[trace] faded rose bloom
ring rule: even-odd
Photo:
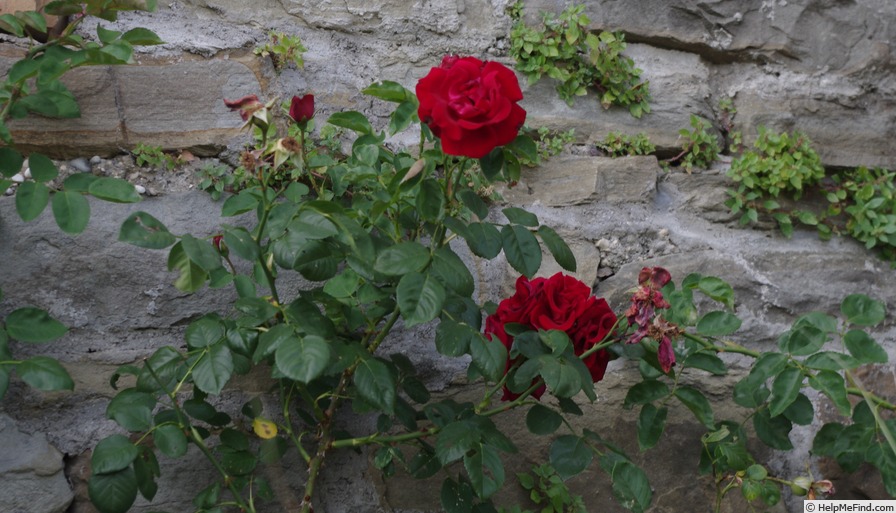
[[[482,61],[474,57],[445,56],[439,67],[432,68],[428,74],[417,83],[416,93],[419,100],[418,117],[441,141],[443,150],[446,154],[474,158],[482,158],[495,148],[513,142],[526,119],[526,111],[517,104],[523,97],[515,72],[497,62]]]
[[[304,127],[314,116],[315,112],[314,94],[308,94],[303,96],[293,96],[290,106],[289,115],[294,121]]]
[[[827,496],[835,493],[835,489],[833,483],[829,480],[814,481],[808,491],[807,500],[815,500],[818,494]]]
[[[243,121],[248,121],[251,116],[257,111],[264,108],[264,104],[260,101],[256,95],[248,95],[235,100],[231,100],[223,99],[225,105],[233,111],[238,111]]]
[[[680,334],[681,330],[675,325],[656,315],[656,309],[670,309],[670,305],[664,298],[660,290],[671,280],[671,275],[666,269],[659,267],[648,268],[644,267],[638,276],[639,286],[633,295],[631,300],[632,304],[625,314],[630,325],[638,325],[637,330],[632,334],[627,343],[638,343],[646,336],[659,342],[658,358],[664,371],[668,372],[675,363],[672,340]]]

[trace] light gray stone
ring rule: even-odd
[[[44,436],[37,433],[27,433],[20,431],[14,419],[4,413],[0,413],[0,447],[4,448],[0,456],[0,494],[3,498],[0,510],[10,513],[63,513],[72,501],[73,495],[63,472],[62,454],[48,443]]]
[[[555,207],[584,204],[602,204],[646,203],[651,201],[659,169],[655,156],[629,157],[615,159],[599,157],[569,157],[550,159],[538,167],[523,169],[519,184],[511,188],[502,190],[503,197],[510,203],[523,205],[538,204]]]

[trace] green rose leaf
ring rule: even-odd
[[[123,223],[120,229],[118,240],[140,247],[151,249],[163,249],[174,244],[177,240],[175,236],[170,233],[163,223],[151,215],[145,212],[135,212],[129,216]]]
[[[120,435],[112,435],[103,439],[96,445],[91,458],[91,469],[94,474],[108,474],[120,471],[128,467],[137,457],[139,453],[139,449],[126,436]]]
[[[554,440],[550,449],[550,462],[557,472],[560,477],[564,480],[579,474],[589,466],[593,459],[593,452],[584,439],[574,435],[563,435]]]
[[[172,458],[178,458],[186,454],[188,441],[183,429],[175,425],[170,424],[159,426],[153,433],[153,439],[157,448],[164,454]]]
[[[422,270],[430,261],[430,253],[428,249],[421,244],[416,242],[404,242],[388,247],[379,253],[374,264],[374,271],[390,276],[401,276]]]
[[[847,322],[862,326],[874,326],[883,321],[886,315],[885,307],[883,303],[875,300],[863,294],[854,294],[846,297],[841,304],[841,312],[846,318]]]
[[[446,478],[443,482],[440,493],[440,504],[445,513],[469,513],[474,511],[474,493],[472,488],[467,482],[456,482],[450,478]]]
[[[538,229],[538,233],[542,241],[557,263],[564,269],[571,272],[575,272],[577,268],[577,263],[574,255],[569,247],[563,239],[550,227],[542,224]]]
[[[52,358],[41,356],[36,356],[21,362],[15,369],[23,381],[32,387],[43,391],[70,390],[74,389],[74,384],[68,373],[59,362]]]
[[[771,417],[776,417],[785,411],[796,399],[802,386],[803,376],[802,372],[797,367],[786,367],[775,379],[772,388],[772,393],[769,402],[769,413]]]
[[[637,513],[643,513],[649,506],[653,495],[646,474],[638,467],[628,461],[620,461],[614,464],[611,476],[613,483],[612,487],[614,495],[621,504],[625,505],[631,511]]]
[[[145,28],[138,27],[127,31],[121,35],[121,40],[125,41],[135,46],[157,45],[164,43],[155,32]]]
[[[795,424],[802,425],[810,425],[814,418],[814,408],[811,401],[804,394],[799,393],[793,403],[792,403],[784,410],[783,415],[789,420]]]
[[[233,373],[234,368],[234,364],[231,352],[224,342],[209,346],[208,351],[203,355],[193,368],[193,380],[197,388],[207,393],[216,395],[220,393]]]
[[[436,334],[435,341],[436,349],[443,355],[455,357],[460,356],[468,352],[470,348],[471,341],[482,336],[478,331],[466,324],[457,322],[449,319],[444,319],[440,321]]]
[[[655,380],[646,380],[636,384],[630,388],[624,400],[623,408],[627,409],[631,409],[632,405],[639,404],[646,404],[663,398],[669,395],[670,391],[668,387],[665,383]]]
[[[701,277],[696,285],[699,290],[711,298],[722,303],[730,309],[734,309],[734,295],[732,287],[728,283],[721,279],[716,277]]]
[[[485,499],[489,498],[503,486],[505,479],[505,473],[503,464],[497,450],[488,445],[477,444],[472,451],[464,455],[464,465],[473,488],[479,498]]]
[[[9,336],[22,342],[41,343],[55,340],[65,335],[68,330],[63,324],[53,318],[44,310],[31,307],[23,307],[12,312],[5,318],[6,330]]]
[[[254,261],[260,254],[260,249],[258,244],[252,236],[245,228],[239,227],[229,227],[223,232],[224,241],[229,249],[235,254],[241,258],[248,261]]]
[[[466,228],[466,233],[460,233],[465,239],[469,248],[475,255],[489,260],[494,258],[501,252],[502,246],[502,235],[494,225],[489,223],[470,223]]]
[[[174,286],[180,290],[187,292],[194,292],[200,289],[208,278],[208,273],[202,268],[190,259],[183,248],[182,242],[179,242],[170,249],[167,265],[169,271],[179,271],[178,277],[174,282]]]
[[[780,450],[789,450],[793,448],[792,443],[789,438],[789,433],[792,428],[792,422],[783,416],[770,417],[768,409],[763,409],[756,412],[753,418],[753,423],[757,436],[767,445],[772,448]]]
[[[415,98],[413,101],[406,101],[401,103],[390,116],[390,122],[388,126],[388,131],[391,136],[407,128],[413,122],[417,120],[417,114],[418,104]]]
[[[428,322],[436,318],[441,312],[446,296],[445,289],[434,276],[429,274],[425,275],[414,272],[403,275],[399,282],[396,292],[398,305],[407,327]]]
[[[843,338],[843,342],[850,354],[862,363],[887,363],[888,356],[885,350],[872,338],[866,332],[859,330],[850,330]]]
[[[526,416],[526,425],[530,432],[537,435],[548,435],[553,433],[559,428],[563,421],[563,417],[558,413],[552,409],[540,404],[536,404],[531,407]]]
[[[189,259],[200,267],[209,272],[221,267],[221,255],[210,242],[196,238],[188,234],[184,234],[181,239],[184,251]]]
[[[280,343],[275,352],[275,361],[278,370],[291,379],[307,384],[321,375],[329,363],[331,354],[329,345],[325,339],[314,334]]]
[[[500,343],[496,341],[489,341],[482,337],[475,337],[470,340],[470,348],[473,362],[483,375],[492,381],[496,381],[500,380],[504,373],[506,367],[507,355],[506,348]]]
[[[133,466],[138,486],[139,493],[148,501],[152,501],[158,490],[158,486],[154,479],[160,475],[160,470],[158,462],[153,451],[149,449],[144,448],[141,453],[134,461]]]
[[[469,297],[473,294],[475,287],[474,279],[469,269],[455,252],[447,245],[436,251],[433,255],[431,270],[432,274],[437,277],[444,286],[461,296],[465,297]]]
[[[112,419],[125,429],[135,432],[148,430],[152,425],[152,411],[156,404],[155,397],[151,394],[131,388],[120,391],[111,401],[106,410],[106,417]]]
[[[501,231],[502,246],[509,264],[516,270],[527,277],[532,277],[537,272],[541,265],[542,255],[540,246],[535,236],[526,228],[520,225],[505,225]]]
[[[30,221],[38,217],[43,211],[49,202],[50,192],[48,187],[44,184],[31,181],[27,181],[20,184],[16,190],[15,201],[16,209],[21,219],[26,222]]]
[[[673,394],[687,407],[704,426],[711,430],[715,428],[714,416],[711,405],[704,395],[696,389],[688,386],[681,386],[675,390]]]
[[[488,206],[477,193],[470,189],[462,189],[456,193],[466,207],[481,220],[487,217],[489,211]]]
[[[72,235],[76,235],[84,231],[89,221],[90,213],[90,207],[86,198],[81,193],[64,190],[56,192],[53,196],[51,205],[53,214],[57,224],[62,231]]]
[[[783,350],[793,355],[800,356],[812,355],[818,351],[827,341],[829,337],[828,333],[814,326],[807,324],[803,324],[783,334],[779,339],[779,347]]]
[[[396,385],[395,380],[388,366],[378,359],[371,357],[360,361],[353,380],[359,395],[365,400],[373,405],[386,414],[393,414],[395,409],[396,391]]]
[[[47,182],[56,178],[59,174],[55,164],[46,156],[38,153],[34,153],[29,156],[29,166],[33,179],[39,182]]]
[[[9,178],[20,172],[24,162],[24,158],[21,153],[8,146],[0,147],[0,175]]]
[[[656,445],[664,430],[665,425],[668,412],[668,408],[664,407],[658,408],[652,404],[644,404],[639,415],[638,424],[638,439],[640,450],[644,451]]]
[[[397,82],[384,80],[376,82],[362,90],[360,93],[371,96],[387,101],[399,103],[414,99],[416,95]]]
[[[134,471],[130,467],[117,472],[108,474],[95,474],[91,476],[88,485],[88,493],[92,504],[102,513],[126,513],[133,504],[137,496],[138,490],[137,480]]]
[[[711,374],[719,376],[727,374],[727,366],[717,355],[705,352],[697,352],[687,356],[686,360],[683,363],[686,367],[700,369],[711,373]]]
[[[809,383],[811,387],[827,395],[838,409],[841,414],[848,417],[853,409],[847,395],[844,379],[838,372],[831,370],[820,370],[816,375],[809,378]]]
[[[119,178],[109,177],[102,177],[92,182],[88,188],[88,192],[95,197],[111,202],[120,203],[133,203],[140,202],[142,198],[133,185],[125,180]]]
[[[578,370],[563,359],[550,355],[543,355],[539,357],[540,373],[546,384],[553,394],[559,397],[571,397],[582,390],[582,381]]]
[[[365,116],[359,112],[353,111],[348,111],[344,112],[338,112],[331,115],[327,122],[333,125],[352,130],[361,134],[373,134],[374,130]]]
[[[539,221],[536,215],[529,212],[521,208],[515,207],[508,207],[501,210],[511,223],[533,228],[539,226]]]
[[[698,320],[696,327],[698,334],[710,337],[716,337],[729,335],[735,332],[740,328],[742,321],[736,316],[725,311],[713,311],[706,314]]]
[[[222,206],[222,211],[221,215],[224,217],[230,217],[242,214],[256,209],[260,201],[260,197],[255,189],[244,189],[237,194],[227,198]]]
[[[185,332],[185,337],[188,347],[195,349],[199,349],[216,344],[223,338],[225,333],[223,325],[220,320],[212,316],[205,316],[189,324]]]

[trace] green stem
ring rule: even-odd
[[[707,340],[696,335],[684,332],[683,336],[688,339],[698,343],[706,349],[709,349],[718,353],[732,353],[745,355],[758,359],[762,352],[748,349],[740,345],[730,341],[723,341],[724,346],[718,346]]]
[[[876,396],[864,388],[858,378],[849,370],[845,370],[846,377],[850,382],[854,383],[869,406],[878,427],[888,444],[893,454],[896,454],[896,439],[886,423],[882,418],[879,411],[880,405],[875,400]]]

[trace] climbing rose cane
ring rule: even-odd
[[[419,100],[418,116],[421,122],[427,125],[436,137],[440,138],[445,154],[475,158],[483,157],[496,147],[506,145],[515,139],[526,118],[526,111],[516,104],[523,98],[516,74],[501,63],[480,60],[474,57],[445,56],[439,67],[434,68],[416,85],[416,93]]]
[[[563,330],[573,343],[574,354],[580,355],[606,338],[616,324],[616,317],[605,300],[592,296],[588,286],[573,277],[558,273],[549,278],[537,278],[531,281],[523,275],[516,281],[516,293],[499,304],[496,312],[485,319],[485,334],[492,340],[499,340],[510,351],[514,338],[507,334],[504,326],[508,323],[517,323],[534,330]],[[609,353],[604,348],[591,354],[583,360],[591,375],[593,382],[598,382],[603,378],[609,359]],[[505,387],[503,400],[512,400],[519,396]],[[538,398],[545,392],[542,386],[531,395]],[[514,363],[508,359],[507,369]]]

